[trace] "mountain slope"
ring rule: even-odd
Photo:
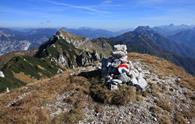
[[[152,29],[149,27],[139,27],[134,30],[135,31],[125,33],[125,34],[115,37],[109,39],[111,44],[126,44],[129,52],[134,52],[145,53],[158,56],[169,60],[186,69],[186,71],[190,72],[191,74],[195,74],[195,65],[194,67],[195,59],[191,56],[195,55],[195,53],[192,51],[188,51],[190,50],[186,47],[177,43],[171,41],[157,33]]]
[[[191,29],[195,26],[193,25],[184,25],[186,24],[179,25],[169,24],[171,25],[167,25],[157,26],[153,27],[153,31],[154,30],[160,34],[165,37],[168,37],[176,34],[177,33],[187,30]]]
[[[16,56],[12,55],[9,56],[11,57],[1,57],[2,59],[0,70],[0,71],[5,75],[0,77],[0,91],[4,91],[6,88],[10,88],[10,89],[18,87],[34,81],[36,80],[45,78],[50,77],[58,73],[60,73],[64,70],[68,68],[73,68],[79,66],[85,66],[99,59],[99,56],[97,52],[93,51],[94,50],[89,51],[83,48],[83,43],[88,42],[90,42],[85,40],[87,39],[77,36],[73,35],[69,33],[61,31],[59,31],[47,42],[40,46],[39,50],[36,52],[34,56],[26,55],[21,53],[21,55],[16,54]]]
[[[195,28],[191,28],[193,29],[190,29],[176,33],[176,34],[169,36],[170,39],[176,42],[184,45],[187,46],[192,50],[194,50],[195,44]]]
[[[180,68],[160,58],[134,53],[129,54],[129,59],[143,70],[145,77],[149,84],[149,87],[145,93],[139,93],[133,86],[128,86],[130,95],[129,94],[120,94],[121,91],[116,92],[110,91],[104,88],[101,88],[101,83],[98,78],[98,73],[94,73],[91,78],[80,75],[72,75],[76,73],[79,73],[77,69],[68,71],[49,79],[47,79],[30,84],[22,88],[14,90],[9,93],[0,94],[0,115],[0,123],[13,123],[17,124],[24,123],[73,123],[110,123],[114,124],[121,123],[143,123],[162,124],[169,123],[167,124],[178,123],[193,123],[193,116],[195,111],[194,104],[194,96],[193,92],[195,87],[194,82],[195,78],[187,74]],[[102,90],[107,94],[115,96],[115,101],[112,101],[111,104],[95,102],[98,99],[92,99],[91,92],[94,92],[94,85],[97,90]],[[129,99],[129,95],[131,100],[125,105],[111,105],[117,101],[121,101],[125,98]],[[95,71],[94,66],[89,69],[85,68],[84,73],[89,74]]]
[[[4,28],[0,28],[0,55],[1,55],[14,51],[28,50],[29,49],[38,48],[42,43],[46,42],[49,38],[50,37],[58,30],[56,29],[45,28],[37,29],[28,29],[20,30]]]

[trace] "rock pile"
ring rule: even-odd
[[[112,90],[118,89],[118,86],[124,84],[124,83],[137,86],[139,88],[143,91],[146,89],[147,85],[147,83],[145,79],[144,80],[144,75],[142,72],[142,71],[141,67],[134,66],[131,61],[128,61],[127,50],[127,49],[126,45],[115,45],[112,54],[112,56],[108,58],[102,60],[102,76],[106,83],[107,85],[108,83],[109,88]]]

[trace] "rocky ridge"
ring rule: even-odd
[[[129,58],[132,62],[133,66],[140,68],[149,86],[145,92],[141,93],[133,86],[126,86],[131,88],[130,96],[131,100],[124,105],[116,105],[105,103],[100,103],[93,99],[92,99],[90,87],[93,87],[94,81],[98,84],[98,73],[91,74],[95,71],[99,69],[100,65],[97,63],[92,66],[76,68],[68,71],[46,80],[37,81],[22,88],[6,93],[0,95],[1,104],[0,104],[1,112],[6,113],[1,116],[0,122],[5,123],[11,122],[18,123],[70,123],[78,123],[82,124],[89,123],[93,124],[96,123],[110,123],[114,124],[123,123],[135,123],[140,124],[144,123],[149,124],[162,124],[166,123],[169,124],[176,123],[193,124],[194,104],[194,91],[193,84],[194,78],[188,75],[182,70],[164,60],[146,55],[134,54],[128,54]],[[94,77],[94,79],[88,78],[80,73],[84,73],[88,75],[92,74],[91,78]],[[114,94],[118,92],[112,91],[110,92]],[[121,98],[126,96],[124,93]],[[160,72],[157,72],[159,68]],[[31,113],[28,112],[30,109]]]
[[[38,79],[47,78],[63,72],[65,69],[74,68],[80,66],[85,66],[91,64],[95,61],[96,61],[101,58],[100,57],[98,53],[94,50],[89,51],[85,49],[81,48],[79,44],[75,44],[78,42],[82,42],[80,37],[64,32],[60,32],[62,33],[57,32],[49,41],[43,44],[35,54],[34,56],[27,55],[18,55],[14,56],[10,55],[10,59],[8,56],[8,60],[2,60],[0,64],[0,69],[4,74],[4,78],[0,77],[0,92],[5,91],[7,87],[8,88],[12,89],[26,84],[27,83],[32,82]]]

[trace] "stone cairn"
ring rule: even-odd
[[[112,53],[112,56],[108,58],[103,58],[102,61],[102,68],[101,70],[103,79],[111,90],[115,90],[119,88],[117,87],[120,85],[126,84],[133,85],[137,87],[143,91],[146,89],[147,85],[147,83],[142,72],[142,71],[141,67],[135,65],[130,61],[128,61],[127,50],[127,49],[126,45],[114,45],[114,49]]]

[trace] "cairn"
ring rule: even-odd
[[[114,49],[112,53],[112,56],[108,58],[102,60],[102,76],[104,80],[108,86],[111,90],[115,90],[119,88],[117,87],[120,85],[126,84],[135,85],[135,86],[140,88],[143,92],[144,91],[147,85],[147,83],[145,79],[144,80],[144,76],[140,67],[135,65],[130,61],[128,61],[127,50],[127,49],[126,45],[114,45]]]

